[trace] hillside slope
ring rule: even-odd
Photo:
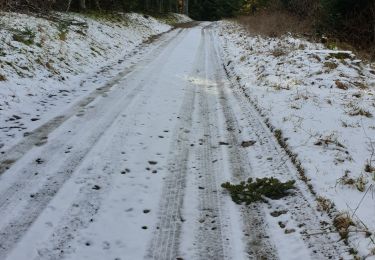
[[[101,86],[101,84],[121,71],[124,67],[123,62],[140,50],[141,44],[146,44],[154,36],[174,28],[161,20],[157,20],[151,16],[132,13],[120,15],[98,17],[75,14],[65,14],[55,13],[45,17],[13,13],[0,13],[0,152],[12,145],[29,132],[46,122],[69,103]],[[182,23],[190,21],[188,17],[177,14],[172,14],[167,17],[169,22]]]

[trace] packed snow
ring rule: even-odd
[[[349,243],[361,256],[373,256],[375,252],[375,203],[374,199],[375,188],[374,184],[375,178],[375,64],[367,63],[356,58],[354,54],[348,51],[330,50],[322,45],[289,35],[279,38],[271,38],[251,34],[235,22],[223,21],[218,23],[218,32],[224,51],[225,65],[230,75],[237,81],[271,127],[281,130],[282,136],[293,153],[297,155],[305,171],[307,183],[312,185],[312,190],[316,192],[318,209],[325,211],[333,218],[342,213],[347,213],[353,220],[354,224],[349,230]],[[326,230],[311,230],[311,233],[320,233]]]
[[[40,17],[24,14],[0,13],[0,154],[0,258],[15,259],[104,259],[246,259],[250,258],[285,259],[349,259],[356,254],[365,257],[374,257],[375,205],[374,201],[375,155],[375,66],[357,59],[352,52],[327,49],[322,45],[288,35],[281,38],[269,38],[251,35],[234,22],[194,23],[174,29],[169,23],[188,23],[192,20],[184,15],[174,14],[156,19],[151,16],[133,13],[104,17],[55,13]],[[251,205],[236,205],[220,184],[227,181],[237,183],[251,177],[276,177],[283,181],[296,180],[295,187],[290,196]],[[342,227],[346,222],[350,227],[338,233],[333,226]],[[347,231],[349,247],[343,242]]]
[[[92,91],[107,79],[116,75],[122,67],[122,63],[140,49],[142,43],[147,41],[151,37],[171,30],[172,26],[147,15],[131,13],[109,17],[93,17],[76,14],[69,14],[53,13],[47,16],[40,17],[32,15],[13,13],[0,13],[0,152],[10,147],[31,131],[47,121],[76,100]],[[168,20],[177,23],[185,23],[191,21],[189,17],[179,14],[169,14]]]

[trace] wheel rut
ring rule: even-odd
[[[178,114],[178,122],[174,129],[170,149],[171,153],[168,159],[168,174],[164,181],[162,196],[158,216],[158,223],[152,237],[145,259],[156,259],[165,260],[178,258],[180,254],[180,243],[182,226],[185,220],[182,214],[183,202],[185,194],[186,183],[189,166],[188,166],[191,154],[190,148],[191,133],[193,121],[193,117],[196,100],[196,85],[192,84],[185,90],[183,101]],[[195,60],[195,64],[199,63],[201,52],[204,44],[201,41]],[[197,73],[195,69],[191,73],[191,77]]]
[[[13,164],[23,156],[35,146],[43,145],[49,134],[52,132],[65,122],[78,113],[82,108],[87,106],[91,103],[98,97],[108,92],[121,80],[133,72],[138,64],[132,64],[126,68],[117,75],[102,86],[97,88],[87,96],[75,104],[62,115],[57,116],[51,119],[47,122],[29,133],[18,143],[6,151],[2,152],[2,157],[0,161],[0,175],[10,168]],[[146,56],[141,65],[146,64],[152,60],[152,58],[156,56],[162,52],[174,38],[179,37],[184,30],[180,29],[171,35],[166,35],[162,40],[155,48],[151,57]],[[107,66],[102,72],[109,69]],[[138,54],[142,56],[142,53]]]
[[[36,253],[29,259],[81,259],[88,252],[97,252],[112,259],[132,254],[137,259],[175,260],[188,259],[286,259],[280,246],[295,240],[297,245],[294,249],[305,249],[312,259],[332,259],[339,255],[344,255],[342,243],[336,241],[337,236],[326,234],[316,237],[306,236],[307,231],[325,228],[323,224],[328,217],[315,209],[314,198],[303,181],[299,179],[297,171],[243,90],[228,74],[220,58],[222,48],[218,46],[214,26],[199,26],[199,29],[181,29],[170,37],[166,36],[145,59],[138,64],[141,68],[131,67],[97,90],[66,113],[32,132],[24,141],[12,148],[6,158],[0,163],[0,259],[10,258],[22,251]],[[292,195],[275,201],[271,200],[247,206],[234,204],[220,184],[228,180],[237,183],[250,177],[276,177],[283,181],[296,179],[296,189]],[[32,242],[29,238],[44,231],[42,242]],[[286,224],[296,229],[291,235],[284,233]],[[111,241],[111,250],[99,248],[102,242],[109,245]],[[243,141],[256,141],[249,147],[243,147]],[[275,239],[276,228],[281,236],[285,241]],[[277,211],[289,217],[270,214]],[[105,231],[102,226],[108,224],[111,228]],[[109,218],[118,222],[109,224]],[[97,240],[93,238],[98,235],[104,235]],[[278,224],[286,220],[284,227]],[[31,248],[30,243],[38,248]]]
[[[248,232],[254,232],[262,223],[265,214],[269,214],[273,211],[287,211],[295,225],[299,228],[300,238],[309,250],[312,259],[331,259],[339,255],[344,255],[343,248],[345,248],[342,242],[337,242],[338,238],[330,234],[323,234],[319,237],[306,236],[307,232],[313,230],[321,230],[327,227],[321,223],[327,223],[328,217],[317,211],[314,206],[315,202],[313,196],[309,194],[309,190],[306,184],[298,178],[299,174],[285,152],[279,145],[273,135],[265,124],[263,120],[236,82],[228,75],[228,85],[223,84],[220,92],[221,102],[228,127],[230,129],[229,136],[233,141],[235,147],[240,147],[244,134],[240,134],[246,132],[249,137],[257,142],[253,147],[251,147],[252,152],[244,154],[243,158],[251,164],[253,168],[243,180],[249,177],[275,177],[285,181],[291,179],[296,180],[296,189],[293,194],[267,206],[262,209],[258,208],[254,214],[252,207],[247,207],[244,216],[245,221],[250,218],[254,220],[249,222],[254,223],[261,222],[259,226],[251,224],[247,226]],[[269,240],[267,234],[255,231],[257,235],[263,242]],[[268,255],[267,249],[261,256],[266,255],[266,259],[278,257],[276,253]],[[260,248],[262,252],[268,246],[254,247],[250,241],[249,249]],[[225,66],[221,65],[219,74],[226,75]],[[236,112],[232,109],[236,106]],[[275,248],[269,251],[275,252]],[[261,213],[257,216],[259,209]],[[255,256],[259,255],[255,251]],[[214,57],[220,57],[215,54]],[[235,152],[232,154],[239,154]]]
[[[225,89],[228,85],[227,79],[222,75],[225,75],[221,69],[220,61],[218,59],[218,54],[212,46],[210,56],[217,66],[214,75],[214,79],[217,85],[219,112],[224,116],[225,125],[221,126],[225,135],[225,139],[228,144],[229,163],[232,177],[235,182],[239,182],[254,176],[254,170],[247,152],[241,146],[243,139],[241,133],[253,129],[243,129],[238,122],[238,117],[244,117],[235,113],[232,108],[233,104],[229,103],[228,97],[225,93]],[[274,244],[269,238],[268,232],[265,220],[265,212],[261,205],[255,204],[250,206],[241,206],[241,211],[243,222],[243,229],[242,233],[245,240],[247,254],[250,259],[279,259]],[[215,46],[212,35],[210,33],[210,45]]]
[[[0,258],[4,258],[27,231],[64,184],[68,181],[77,168],[88,154],[111,126],[119,119],[126,110],[143,90],[147,84],[147,80],[156,75],[156,71],[162,68],[163,64],[158,65],[147,76],[145,80],[125,91],[116,88],[113,92],[122,91],[122,95],[115,95],[109,105],[107,100],[102,100],[101,108],[95,108],[88,109],[86,115],[70,119],[76,121],[71,129],[75,129],[77,132],[70,131],[61,139],[57,138],[54,142],[50,143],[38,148],[38,153],[34,153],[33,157],[27,156],[19,160],[25,160],[24,166],[20,167],[15,166],[10,168],[9,171],[14,171],[14,174],[20,175],[16,182],[12,183],[0,192],[0,216],[2,220],[0,224]],[[183,40],[184,34],[179,35],[174,41],[163,42],[153,55],[160,56],[167,56],[171,50],[177,46],[179,42]],[[72,149],[67,153],[66,143],[70,143],[72,139],[79,141],[82,145],[77,149]],[[63,118],[61,122],[49,128],[51,131],[60,126],[67,119]],[[89,201],[95,197],[88,196],[85,198]],[[94,121],[94,126],[86,123],[89,121]],[[100,114],[102,120],[96,120]],[[9,217],[9,212],[12,212],[12,218]],[[167,45],[169,48],[167,53],[166,49]],[[75,231],[80,230],[76,226]],[[103,106],[107,109],[102,110]]]
[[[209,49],[211,48],[207,39],[207,32],[204,27],[202,30],[203,50],[201,56],[201,61],[198,68],[199,72],[197,76],[204,82],[198,89],[197,108],[197,114],[198,116],[195,131],[195,135],[200,137],[198,141],[198,145],[195,151],[197,171],[196,172],[196,182],[200,186],[196,187],[198,194],[198,202],[199,218],[196,222],[198,226],[196,234],[196,243],[197,251],[196,259],[226,259],[227,252],[223,235],[222,211],[220,203],[220,185],[216,177],[220,174],[220,162],[221,156],[218,145],[219,144],[218,119],[215,109],[216,103],[216,98],[209,94],[216,89],[214,82],[211,80],[210,65]]]

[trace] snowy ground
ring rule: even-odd
[[[121,71],[125,67],[123,63],[140,50],[142,44],[152,36],[168,31],[173,27],[151,17],[133,13],[115,17],[93,19],[77,14],[55,14],[47,19],[22,14],[10,13],[0,13],[0,152],[8,148],[34,129],[46,122],[70,104],[82,96],[87,94]],[[177,14],[171,14],[168,20],[178,22],[188,22],[190,18]]]
[[[234,22],[220,22],[218,28],[221,44],[224,49],[224,62],[229,74],[238,82],[242,91],[257,108],[271,127],[281,130],[282,136],[292,152],[296,154],[305,171],[306,182],[312,185],[312,190],[316,192],[319,203],[316,207],[325,208],[333,218],[340,212],[347,212],[356,225],[349,229],[354,232],[349,234],[349,243],[363,256],[375,255],[375,189],[374,185],[375,175],[375,65],[362,62],[349,52],[327,50],[324,46],[288,36],[280,38],[269,38],[251,35]],[[331,203],[335,204],[334,208],[326,207]],[[320,231],[309,231],[313,233]]]
[[[252,56],[249,43],[253,38],[245,36],[236,26],[229,23],[194,23],[146,40],[149,36],[168,31],[171,27],[145,16],[130,13],[125,21],[108,22],[75,16],[64,17],[70,31],[63,35],[64,27],[46,20],[8,13],[1,28],[2,48],[1,119],[5,127],[1,135],[0,180],[0,259],[91,259],[161,259],[286,259],[352,259],[350,246],[360,250],[361,255],[367,254],[372,247],[362,233],[351,233],[349,237],[351,243],[348,247],[336,232],[329,232],[336,210],[346,209],[344,200],[351,202],[368,193],[354,216],[356,220],[372,213],[371,192],[360,192],[354,165],[348,178],[355,178],[354,188],[343,185],[331,186],[338,167],[352,163],[363,164],[370,153],[358,143],[350,148],[346,140],[326,140],[324,129],[330,127],[321,121],[329,114],[316,109],[312,115],[304,106],[314,108],[315,103],[336,107],[348,98],[361,100],[358,105],[371,103],[371,72],[364,67],[362,82],[370,87],[361,91],[350,85],[346,91],[321,87],[332,100],[322,104],[320,93],[304,90],[300,99],[290,100],[290,91],[296,97],[297,83],[270,87],[271,82],[281,82],[271,73],[257,79],[258,72],[252,67],[264,64],[263,70],[272,69],[274,60],[281,59],[280,52],[266,64],[267,51],[260,52],[267,45],[259,38],[259,56]],[[283,181],[296,180],[296,188],[290,196],[248,206],[234,204],[229,195],[220,185],[224,182],[241,182],[250,177],[276,177]],[[306,122],[319,112],[322,117],[310,129],[300,123],[305,131],[322,131],[313,145],[297,146],[293,143],[304,138],[291,131],[286,122],[278,125],[277,117],[289,111],[304,112]],[[259,111],[270,118],[270,123],[282,130],[285,138],[289,136],[288,144],[297,152],[310,180],[300,180],[298,170],[280,145]],[[324,211],[319,209],[313,191],[336,202],[335,208]],[[364,128],[369,140],[372,133],[371,118],[361,118],[361,128],[347,127],[353,131]],[[283,77],[305,70],[304,63],[279,68],[288,69]],[[339,111],[348,124],[359,116],[346,117],[345,111]],[[313,54],[322,59],[328,52],[315,50]],[[310,172],[309,164],[326,170]],[[371,187],[372,180],[368,176],[364,189]],[[370,215],[365,223],[371,228],[373,223]],[[35,36],[26,29],[25,25],[35,29]],[[357,131],[355,136],[360,142],[363,135]],[[340,161],[346,154],[354,159]],[[301,109],[288,108],[295,102]],[[249,62],[251,58],[259,59],[259,64]],[[320,75],[326,83],[329,73]],[[333,99],[329,92],[342,94]],[[306,43],[302,55],[312,45]],[[300,82],[308,82],[300,72]],[[269,80],[267,85],[262,84],[262,78]],[[340,81],[346,82],[340,73]]]

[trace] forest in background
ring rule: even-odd
[[[361,50],[371,52],[371,58],[375,58],[375,0],[370,0],[0,0],[0,9],[7,11],[21,11],[44,12],[52,10],[85,12],[89,11],[110,12],[128,12],[132,11],[153,14],[161,14],[171,12],[184,13],[196,20],[216,20],[224,18],[241,16],[241,21],[245,21],[249,27],[256,28],[267,31],[283,32],[287,30],[307,33],[317,36],[326,35]]]
[[[246,0],[242,6],[241,14],[247,14],[240,19],[249,27],[256,27],[271,34],[284,33],[287,31],[293,31],[297,33],[320,37],[325,35],[324,40],[328,47],[335,47],[337,44],[344,48],[354,48],[364,53],[370,59],[375,59],[375,0]]]
[[[188,0],[0,0],[0,9],[8,11],[31,11],[44,12],[52,10],[63,11],[78,11],[82,12],[91,11],[114,12],[129,12],[133,11],[137,12],[154,13],[165,13],[169,12],[184,13],[188,13],[188,8],[187,4]]]

